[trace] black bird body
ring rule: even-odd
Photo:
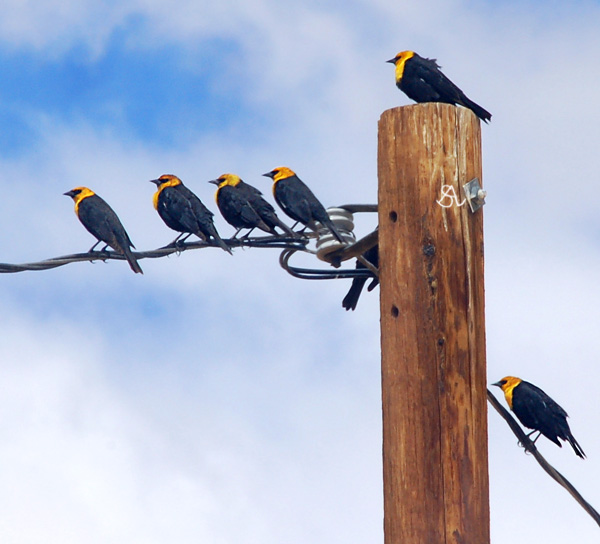
[[[153,204],[159,215],[168,227],[180,233],[189,235],[194,234],[204,241],[212,239],[223,249],[231,254],[231,250],[217,232],[213,219],[213,214],[192,191],[183,184],[180,179],[172,175],[164,175],[151,182],[156,184],[158,189],[153,198]]]
[[[269,232],[269,228],[262,220],[259,214],[251,205],[241,192],[234,187],[225,185],[217,190],[216,199],[219,209],[225,220],[237,229],[253,229],[257,227],[265,231]]]
[[[90,253],[101,241],[118,253],[124,255],[134,273],[144,274],[130,248],[135,248],[116,213],[102,198],[86,187],[78,187],[63,194],[71,197],[75,203],[75,212],[82,224],[98,241],[90,250]]]
[[[325,208],[310,189],[293,171],[286,167],[279,167],[264,175],[273,179],[273,194],[277,203],[288,216],[315,231],[315,221],[324,225],[340,243],[344,243],[344,240],[327,213]]]
[[[352,280],[351,286],[342,302],[342,306],[347,310],[355,310],[361,293],[368,278],[364,277],[357,277]],[[362,256],[377,268],[379,267],[379,262],[378,245],[375,245],[364,253]],[[379,283],[379,278],[373,277],[367,291],[372,291]],[[365,269],[367,268],[365,264],[357,259],[356,264],[356,269]]]
[[[569,442],[576,454],[582,458],[586,457],[583,450],[573,436],[567,421],[568,413],[541,389],[533,384],[516,377],[508,376],[493,384],[503,390],[508,405],[524,426],[540,433],[560,447],[562,447],[559,439]]]
[[[278,217],[274,208],[271,204],[264,199],[262,192],[253,186],[241,180],[237,187],[245,196],[250,204],[257,212],[263,221],[269,228],[269,232],[276,234],[275,228],[278,227],[291,237],[299,236]]]
[[[395,64],[396,69],[395,74],[397,87],[413,100],[418,103],[431,102],[440,102],[455,105],[459,104],[471,110],[482,120],[486,122],[490,121],[492,117],[490,113],[467,97],[464,92],[442,73],[435,59],[424,58],[412,51],[403,51],[387,62]]]
[[[210,182],[218,186],[215,197],[219,209],[226,221],[239,230],[246,228],[251,229],[258,228],[266,232],[277,235],[278,233],[275,227],[279,227],[292,237],[297,235],[278,218],[273,207],[262,197],[262,193],[254,187],[244,182],[239,176],[232,174],[224,174]]]

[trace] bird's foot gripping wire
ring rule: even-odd
[[[532,432],[526,435],[524,440],[519,440],[518,445],[524,449],[526,454],[533,454],[537,449],[535,445],[536,441],[542,433],[538,433],[538,435],[533,441],[529,437],[536,431],[532,431]]]
[[[186,240],[191,236],[191,232],[184,236],[185,233],[180,233],[174,240],[168,244],[159,249],[170,250],[174,249],[176,254],[179,255],[189,246],[186,244]]]
[[[112,257],[110,256],[116,253],[108,250],[108,244],[106,244],[99,250],[95,250],[95,247],[101,242],[99,241],[87,252],[94,257],[90,262],[93,264],[97,261],[101,261],[105,263]]]
[[[101,242],[101,240],[97,240],[95,244],[88,250],[88,253],[93,253],[95,249]],[[107,247],[105,244],[105,248]]]
[[[250,238],[250,234],[256,229],[252,228],[248,230],[249,231],[240,238],[243,240],[247,240]],[[242,229],[238,229],[232,238],[234,239],[236,238],[238,234]]]

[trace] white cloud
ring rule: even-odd
[[[336,385],[329,374],[320,385],[307,377],[297,353],[290,353],[292,366],[277,348],[268,362],[250,353],[244,361],[226,363],[222,371],[210,364],[201,354],[188,361],[191,337],[168,350],[172,361],[133,360],[83,325],[26,317],[13,307],[13,320],[1,325],[6,336],[1,349],[3,394],[0,409],[5,440],[0,448],[5,493],[0,494],[5,532],[20,541],[77,542],[84,538],[92,542],[168,542],[196,542],[199,537],[218,542],[265,542],[281,534],[290,542],[302,542],[305,528],[329,538],[340,530],[329,522],[332,509],[343,519],[349,511],[360,511],[360,498],[369,492],[376,501],[378,485],[372,476],[358,495],[336,496],[340,489],[354,490],[365,477],[360,451],[366,453],[378,464],[377,429],[354,401],[355,377]],[[339,459],[356,464],[353,479],[348,480]],[[339,503],[338,507],[313,510],[325,500]],[[330,413],[349,423],[338,429]],[[363,446],[360,435],[369,436],[372,447]],[[378,516],[365,522],[376,527]],[[329,474],[318,476],[325,465]]]
[[[124,19],[128,12],[120,2],[68,1],[43,0],[39,2],[30,0],[20,1],[7,0],[3,5],[4,16],[0,26],[3,43],[16,48],[31,48],[42,54],[60,55],[79,42],[83,42],[90,52],[95,54],[103,48],[109,35]]]

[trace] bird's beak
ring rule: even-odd
[[[158,186],[159,184],[160,186],[161,180],[159,179],[155,179],[153,180],[149,180],[149,182],[153,183]]]
[[[68,196],[72,198],[74,195],[75,194],[73,190],[71,190],[62,194],[65,196]]]
[[[396,62],[396,58],[392,58],[392,59],[385,61],[388,63],[390,63],[395,64]]]
[[[213,179],[215,180],[210,180],[207,182],[218,186],[221,182],[217,179]]]
[[[496,382],[490,385],[496,386],[501,388],[502,387],[502,383],[499,381],[497,382]]]
[[[264,174],[263,175],[263,176],[271,178],[275,177],[274,176],[273,172],[269,172]]]

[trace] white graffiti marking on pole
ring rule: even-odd
[[[459,206],[457,207],[463,206],[466,202],[466,198],[459,202],[458,196],[455,191],[454,187],[450,185],[442,185],[441,190],[442,194],[440,199],[435,201],[444,208],[448,208],[454,205]],[[448,200],[450,201],[448,204]]]

